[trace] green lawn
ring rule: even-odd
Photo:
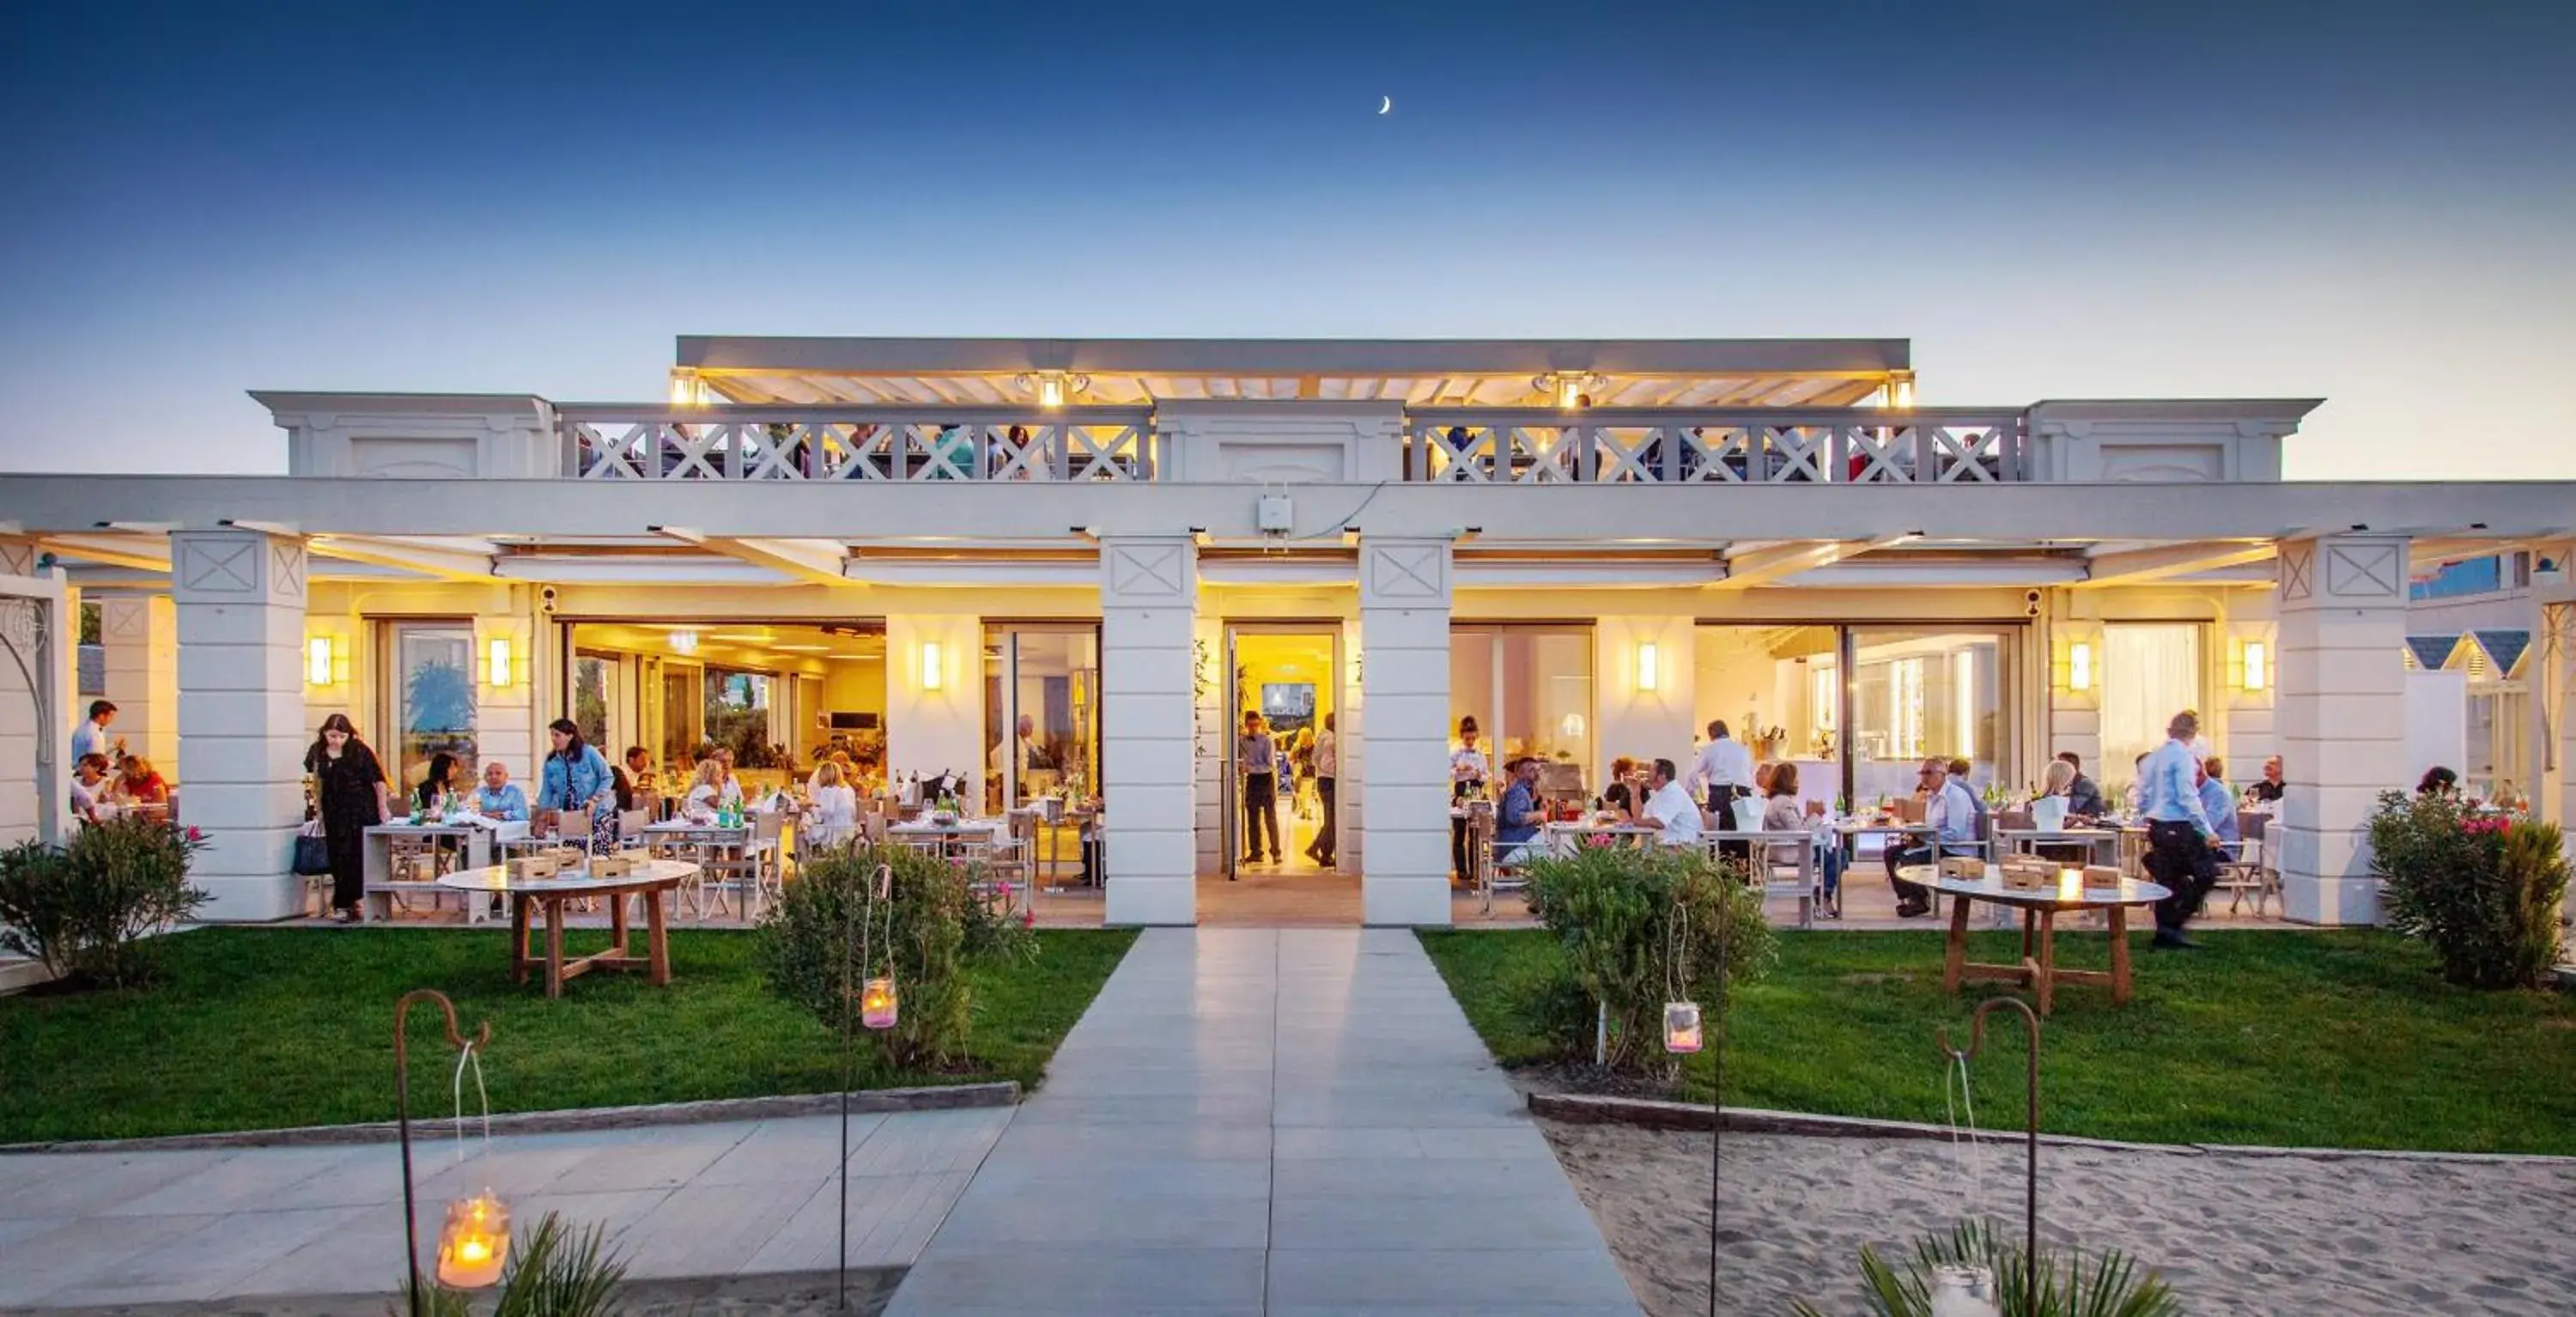
[[[454,997],[466,1029],[489,1019],[493,1034],[483,1068],[494,1111],[540,1110],[834,1090],[840,1073],[835,1040],[818,1022],[771,996],[760,981],[750,933],[684,929],[669,934],[675,981],[660,990],[631,975],[598,972],[571,982],[559,1001],[510,979],[506,931],[212,928],[175,936],[165,948],[168,982],[147,992],[0,998],[0,1142],[137,1136],[390,1119],[394,1113],[391,1047],[393,1002],[412,987],[436,988]],[[868,1088],[985,1078],[1037,1083],[1048,1059],[1132,943],[1133,931],[1039,931],[1034,963],[976,970],[975,1075],[865,1074]],[[414,1113],[450,1114],[451,1061],[430,1008],[412,1012]]]
[[[2557,993],[2474,993],[2440,983],[2423,948],[2382,932],[2211,931],[2192,954],[2137,953],[2137,1000],[2115,1009],[2103,988],[2064,987],[2043,1030],[2043,1128],[2052,1132],[2139,1141],[2576,1154],[2576,1001]],[[1934,1122],[1945,1119],[1936,1030],[1947,1025],[1964,1045],[1969,1008],[2000,985],[1974,985],[1957,1000],[1941,992],[1939,933],[1784,932],[1778,967],[1740,996],[1727,1053],[1727,1105]],[[1557,1059],[1522,1006],[1524,991],[1553,974],[1558,954],[1547,932],[1425,932],[1422,939],[1471,1021],[1500,1059],[1513,1066]],[[2021,1031],[2015,1014],[1975,1067],[1978,1125],[2018,1129],[2023,1117]],[[1972,958],[2006,961],[2018,953],[2017,934],[1980,934]],[[2098,964],[2100,940],[2077,935],[2060,939],[2061,956],[2077,965]],[[1712,1057],[1700,1054],[1686,1070],[1686,1097],[1708,1100]]]

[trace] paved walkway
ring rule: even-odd
[[[196,1301],[245,1296],[392,1293],[402,1276],[399,1158],[394,1144],[351,1146],[0,1156],[0,1309]],[[509,1200],[516,1221],[531,1222],[550,1209],[576,1224],[611,1229],[637,1277],[695,1277],[830,1269],[838,1248],[837,1116],[494,1138],[490,1152],[458,1165],[451,1138],[415,1141],[424,1248],[434,1240],[447,1199],[489,1185]],[[912,1263],[1013,1115],[1007,1108],[853,1116],[850,1240],[853,1266],[902,1266]]]
[[[1637,1314],[1637,1304],[1565,1175],[1410,933],[1402,930],[1148,930],[1062,1047],[1043,1089],[1022,1108],[896,1295],[891,1316],[983,1313],[1323,1314],[1328,1313]]]

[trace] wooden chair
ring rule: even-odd
[[[2212,886],[2212,893],[2223,890],[2230,893],[2229,915],[2237,914],[2250,892],[2255,907],[2254,914],[2257,919],[2264,917],[2266,902],[2281,900],[2279,873],[2271,862],[2268,841],[2258,836],[2240,842],[2236,855],[2221,862],[2218,879]]]

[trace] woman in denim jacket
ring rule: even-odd
[[[592,822],[591,849],[599,853],[614,849],[619,834],[615,797],[615,777],[603,755],[584,741],[575,722],[561,717],[548,726],[553,749],[543,764],[541,789],[537,805],[540,812],[589,809]]]

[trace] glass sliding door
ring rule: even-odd
[[[2008,788],[2019,785],[2011,759],[2014,707],[2010,679],[2015,630],[1947,627],[1879,628],[1854,627],[1848,632],[1851,790],[1856,803],[1909,795],[1915,786],[1916,768],[1928,756],[1971,761],[1970,785],[1980,792],[2000,781]]]
[[[1057,795],[1076,802],[1098,794],[1100,762],[1097,718],[1100,671],[1098,626],[1087,623],[999,624],[986,626],[984,652],[988,807],[998,811],[1004,803]]]
[[[442,752],[458,759],[454,782],[471,783],[478,772],[474,630],[470,622],[388,623],[388,723],[394,730],[390,768],[403,792],[425,779],[431,758]]]

